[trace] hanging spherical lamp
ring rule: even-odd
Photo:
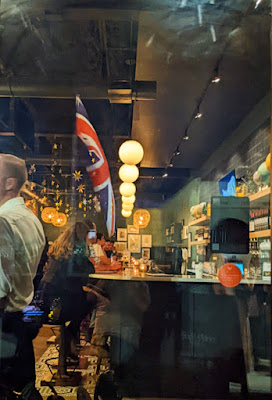
[[[120,159],[124,164],[135,165],[141,162],[143,158],[144,154],[144,151],[142,145],[138,142],[134,140],[127,140],[120,146],[119,151],[119,157]]]
[[[53,225],[57,227],[61,227],[66,225],[67,221],[67,216],[63,213],[59,213],[53,218],[52,223]]]
[[[46,223],[51,223],[54,218],[55,218],[58,213],[56,209],[53,207],[48,207],[44,208],[41,214],[41,216],[42,220]]]
[[[139,170],[135,165],[131,165],[125,164],[121,166],[119,170],[119,176],[121,180],[121,181],[129,183],[135,182],[138,179],[139,175]]]
[[[121,213],[123,217],[127,218],[131,216],[132,212],[133,211],[128,211],[122,210]]]
[[[122,205],[122,209],[126,211],[132,211],[134,207],[134,204],[129,204],[123,203]]]
[[[141,228],[146,228],[148,225],[150,221],[150,214],[147,210],[143,209],[139,209],[134,213],[133,220],[133,225],[138,227]]]
[[[136,199],[135,195],[133,195],[128,197],[126,196],[122,196],[122,200],[123,204],[134,204],[136,200]]]
[[[121,195],[128,197],[129,197],[135,194],[136,190],[136,187],[134,183],[129,183],[123,182],[120,186],[119,190]]]

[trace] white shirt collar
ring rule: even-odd
[[[21,197],[15,197],[5,202],[0,208],[0,212],[6,211],[12,209],[16,206],[20,205],[24,205],[24,199]]]

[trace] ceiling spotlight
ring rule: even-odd
[[[168,173],[167,172],[163,174],[162,177],[164,178],[168,177]]]
[[[195,116],[195,119],[200,119],[202,117],[202,113],[198,112],[197,113]]]
[[[174,156],[179,156],[181,153],[178,147],[174,153]]]
[[[255,5],[255,9],[258,7],[262,0],[255,0],[256,4]]]
[[[212,79],[212,83],[219,83],[221,79],[219,76],[215,76],[213,80]]]
[[[183,140],[187,140],[185,141],[189,140],[189,138],[188,134],[185,134],[183,138]]]
[[[171,158],[169,165],[169,167],[173,168],[172,167],[174,166],[173,161]]]

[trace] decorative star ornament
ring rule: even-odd
[[[51,186],[54,186],[55,185],[55,181],[53,179],[51,182]]]
[[[85,189],[85,185],[81,184],[77,187],[77,191],[80,193],[83,193]]]
[[[58,147],[57,143],[54,143],[53,148],[55,150],[59,149],[58,148]]]
[[[44,195],[43,198],[41,200],[42,203],[46,203],[47,199],[46,195],[45,197]]]
[[[78,207],[80,209],[82,209],[82,202],[79,202]]]
[[[82,175],[81,171],[74,170],[76,171],[73,173],[73,177],[75,181],[80,181],[82,179],[83,173]]]
[[[64,201],[60,200],[59,201],[55,203],[56,207],[58,207],[58,208],[62,206],[63,202]]]
[[[35,164],[32,164],[29,170],[29,175],[33,174],[37,171],[36,170]]]

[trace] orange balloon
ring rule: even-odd
[[[231,288],[237,286],[240,282],[242,278],[242,275],[240,270],[235,264],[231,263],[225,263],[219,270],[218,274],[218,278],[221,283],[223,286]]]
[[[266,158],[265,162],[267,170],[270,172],[271,160],[271,153],[269,153]]]

